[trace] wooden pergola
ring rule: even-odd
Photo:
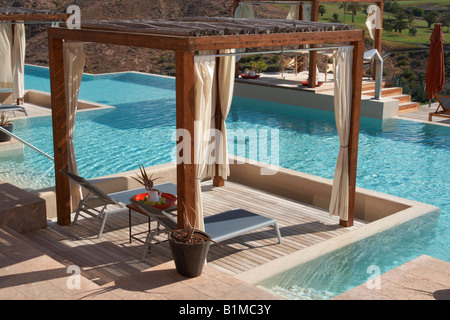
[[[0,7],[0,23],[8,23],[12,24],[13,28],[13,36],[15,25],[18,23],[30,24],[37,23],[42,23],[63,22],[67,20],[69,14],[63,13],[56,13],[51,11],[45,10],[38,10],[25,8],[15,7]],[[22,105],[23,101],[23,97],[18,99],[17,103]]]
[[[319,7],[320,3],[351,3],[355,2],[360,3],[375,3],[379,7],[380,11],[380,18],[383,22],[384,4],[384,0],[233,0],[232,16],[234,17],[235,12],[240,2],[259,2],[263,3],[266,2],[293,3],[298,2],[299,6],[299,19],[302,20],[304,19],[303,14],[303,2],[311,2],[311,21],[317,22],[319,18]],[[310,53],[309,66],[310,74],[308,86],[310,88],[315,88],[317,76],[315,67],[317,63],[317,51],[311,51]],[[379,29],[375,29],[374,40],[374,49],[377,49],[381,54],[382,36],[382,28]],[[373,71],[373,76],[375,80],[376,61],[374,61]]]
[[[81,21],[81,29],[69,29],[65,26],[48,28],[48,35],[54,148],[57,210],[57,222],[62,225],[68,225],[71,221],[70,185],[66,176],[59,171],[68,169],[68,119],[66,113],[63,54],[63,41],[74,41],[142,47],[175,51],[176,75],[176,128],[187,130],[194,137],[194,55],[200,50],[212,50],[216,52],[222,49],[295,46],[307,44],[314,45],[324,45],[328,43],[347,45],[353,45],[353,68],[350,141],[348,146],[350,177],[350,205],[348,221],[341,221],[342,225],[349,226],[353,224],[355,196],[357,159],[364,45],[364,31],[342,24],[326,24],[314,22],[284,20],[256,19],[250,24],[247,19],[217,18],[185,18],[169,20],[98,21]],[[196,208],[196,198],[193,183],[195,179],[196,165],[194,161],[194,152],[191,152],[191,162],[177,164],[177,194],[179,206]],[[194,138],[192,138],[191,147],[193,151]],[[177,224],[182,225],[181,216]]]

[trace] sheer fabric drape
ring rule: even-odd
[[[195,101],[195,113],[194,136],[194,162],[196,165],[196,178],[194,184],[196,198],[197,208],[192,208],[196,210],[196,218],[195,227],[200,230],[204,231],[203,208],[201,186],[201,181],[205,174],[207,166],[207,158],[208,146],[210,138],[211,119],[212,107],[213,84],[215,67],[215,58],[212,56],[196,56],[194,62],[194,79]],[[189,207],[185,210],[192,210]]]
[[[80,88],[85,61],[85,56],[83,50],[83,43],[79,42],[65,42],[63,46],[64,70],[66,98],[66,108],[68,123],[68,162],[69,166],[68,171],[74,174],[78,175],[78,171],[73,140],[75,128],[75,123],[78,101],[79,90]],[[78,184],[71,182],[71,194],[72,208],[76,208],[81,198],[81,188]]]
[[[348,220],[349,185],[348,150],[348,145],[350,129],[351,115],[352,76],[353,46],[347,46],[338,48],[334,61],[334,104],[336,127],[338,132],[340,144],[339,152],[333,182],[332,192],[329,210],[330,215],[338,215],[343,222]]]
[[[12,87],[12,47],[13,41],[12,24],[3,23],[5,24],[0,23],[0,88],[4,88],[11,89]]]
[[[229,175],[229,170],[228,151],[227,140],[226,121],[232,102],[234,89],[235,69],[235,58],[234,54],[229,56],[223,56],[219,58],[218,74],[215,75],[213,95],[212,116],[211,125],[212,133],[215,133],[215,155],[209,162],[207,170],[207,176],[212,177],[216,176],[216,164],[218,164],[218,170],[217,175],[226,180]],[[214,131],[216,125],[215,120],[216,116],[220,116],[221,120],[221,128],[220,132]],[[220,53],[233,53],[236,51],[232,49],[228,49],[224,50],[221,50]],[[220,107],[220,115],[216,114],[216,104],[218,100]]]
[[[24,98],[24,75],[25,53],[26,45],[25,28],[23,23],[18,23],[14,25],[14,38],[12,52],[12,88],[13,98],[15,99]]]

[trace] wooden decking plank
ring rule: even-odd
[[[263,228],[223,242],[223,247],[211,245],[207,263],[229,274],[239,274],[257,266],[342,234],[365,223],[355,220],[355,227],[343,228],[338,225],[339,221],[337,217],[330,217],[326,211],[318,208],[229,181],[222,188],[212,187],[211,181],[203,182],[204,216],[236,208],[242,208],[277,220],[284,241],[280,245],[273,228]],[[115,280],[121,276],[139,272],[148,268],[172,260],[172,255],[167,242],[151,245],[151,251],[144,262],[140,262],[144,247],[143,243],[136,241],[129,242],[129,220],[128,211],[109,215],[102,239],[96,239],[101,221],[95,221],[92,217],[80,218],[79,224],[62,227],[53,223],[44,231],[32,232],[29,237],[44,246],[57,257],[64,260],[65,264],[78,264],[89,277],[103,283],[107,281]],[[132,213],[132,233],[144,232],[141,236],[145,239],[148,224],[146,216]],[[155,238],[162,241],[167,239],[167,234],[161,234]],[[156,222],[152,222],[153,229]]]

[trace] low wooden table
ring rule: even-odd
[[[147,215],[147,214],[132,203],[129,203],[125,205],[129,210],[129,239],[130,243],[134,239],[140,242],[144,243],[146,242],[136,236],[142,234],[151,232],[151,217]],[[132,234],[132,212],[135,212],[145,216],[148,218],[148,230]],[[154,188],[159,190],[162,192],[169,193],[175,195],[177,194],[177,189],[175,184],[169,183],[165,183],[158,185],[154,186]],[[123,194],[120,195],[121,199],[119,200],[124,203],[129,202],[129,198],[137,194],[145,192],[145,188],[142,192],[134,192],[134,194],[127,194],[127,202],[123,198]],[[170,211],[176,210],[176,205],[170,207]],[[156,228],[159,228],[159,224],[158,224]]]

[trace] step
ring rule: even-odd
[[[76,300],[86,298],[93,299],[114,298],[114,292],[104,293],[104,290],[99,286],[81,275],[79,278],[80,289],[70,287],[78,282],[70,281],[74,278],[74,274],[68,270],[66,266],[45,254],[34,245],[30,239],[8,227],[0,227],[0,277],[2,284],[0,288],[0,300],[16,300],[20,299],[31,300]]]
[[[399,105],[399,109],[398,113],[400,114],[419,110],[420,106],[420,103],[416,102],[407,102],[403,103],[400,103]]]
[[[390,98],[394,99],[399,100],[400,104],[401,103],[411,102],[411,95],[405,94],[400,94],[402,95],[394,96],[390,96]]]
[[[375,82],[365,82],[363,81],[362,87],[362,91],[373,90],[375,90]],[[391,80],[385,80],[383,81],[382,82],[382,88],[390,88],[394,86],[394,82]]]
[[[391,87],[387,88],[383,88],[382,91],[381,96],[384,97],[388,97],[402,95],[403,93],[403,91],[401,87]],[[362,95],[373,96],[375,95],[375,91],[373,90],[363,90],[362,93]]]

